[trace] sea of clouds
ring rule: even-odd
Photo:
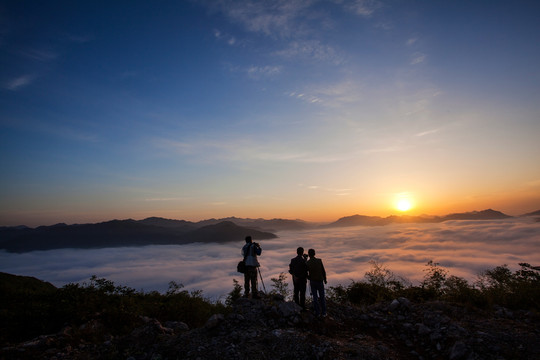
[[[518,262],[527,262],[534,266],[540,266],[540,223],[531,218],[517,218],[507,220],[485,221],[451,221],[435,224],[393,224],[388,226],[336,228],[300,231],[279,232],[277,239],[259,241],[263,249],[260,259],[262,275],[267,292],[273,288],[271,278],[277,278],[281,272],[287,273],[290,259],[294,257],[298,246],[315,249],[318,257],[322,259],[328,275],[328,285],[347,285],[352,281],[363,280],[365,272],[372,269],[371,259],[413,284],[417,284],[423,279],[427,261],[432,260],[448,270],[450,275],[460,276],[472,283],[482,271],[506,264],[513,270],[519,268]],[[0,251],[0,271],[18,275],[33,276],[60,286],[70,283],[88,282],[92,275],[114,281],[118,285],[128,286],[137,290],[166,292],[171,281],[184,285],[187,290],[202,290],[204,296],[212,300],[223,300],[233,287],[233,278],[243,283],[243,275],[236,272],[236,264],[241,259],[240,250],[244,243],[242,238],[237,243],[219,244],[218,243],[97,249],[86,250],[70,249],[39,251],[17,254]]]

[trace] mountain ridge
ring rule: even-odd
[[[271,219],[257,218],[241,218],[232,216],[223,218],[213,218],[202,220],[196,222],[184,220],[171,219],[155,216],[145,218],[141,220],[125,219],[148,225],[153,225],[161,227],[195,229],[203,226],[216,224],[225,221],[230,221],[238,225],[253,228],[259,228],[265,231],[300,230],[312,227],[325,226],[339,222],[337,221],[352,222],[349,218],[362,218],[366,223],[415,222],[440,222],[450,220],[475,220],[498,219],[517,217],[521,217],[536,216],[540,215],[540,210],[535,211],[516,216],[511,216],[496,210],[488,209],[479,211],[475,210],[467,212],[453,213],[442,216],[434,215],[390,215],[386,217],[354,214],[354,215],[344,216],[333,222],[311,222],[300,219],[289,219],[275,218]],[[44,228],[78,225],[90,225],[91,223],[66,225],[65,223],[59,223],[52,225],[44,225],[33,228],[25,225],[9,226],[0,226],[0,231],[8,229],[19,229],[17,230]],[[125,221],[116,219],[105,221],[100,223],[111,221]]]
[[[513,217],[492,209],[485,210],[449,214],[444,216],[414,215],[392,215],[385,217],[361,215],[354,215],[343,217],[334,222],[326,224],[312,223],[297,219],[293,220],[276,218],[268,220],[260,218],[256,219],[231,217],[220,219],[209,219],[196,222],[155,217],[150,217],[140,220],[129,219],[121,220],[113,220],[92,224],[78,224],[68,225],[64,223],[33,228],[24,226],[0,227],[0,248],[10,252],[22,252],[68,248],[81,248],[85,249],[132,246],[161,245],[179,245],[198,242],[214,242],[218,243],[242,241],[245,236],[250,235],[255,239],[267,239],[276,238],[275,232],[338,227],[365,226],[382,226],[394,223],[438,223],[446,221],[467,220],[499,220]],[[539,210],[521,216],[537,216]]]
[[[355,215],[343,217],[332,223],[321,226],[325,228],[336,227],[358,226],[362,225],[367,226],[376,226],[387,225],[393,223],[436,223],[453,220],[490,220],[507,219],[513,217],[492,209],[487,209],[480,211],[474,211],[462,213],[454,213],[443,216],[439,216],[419,215],[420,216],[404,215],[399,216],[395,215],[391,215],[385,218],[377,216]]]
[[[242,241],[245,236],[250,235],[255,239],[267,239],[276,238],[276,234],[240,226],[230,222],[222,222],[212,225],[198,227],[182,226],[171,227],[172,222],[166,222],[170,226],[158,226],[155,219],[146,222],[142,222],[131,219],[125,220],[113,220],[96,224],[40,226],[34,229],[28,228],[19,229],[15,228],[0,229],[0,248],[12,252],[25,252],[39,250],[48,250],[66,248],[80,248],[84,249],[135,246],[158,245],[179,245],[198,242],[214,242],[219,243],[235,241]]]

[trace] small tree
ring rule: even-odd
[[[511,271],[505,263],[504,265],[493,268],[495,269],[487,270],[479,276],[479,285],[482,290],[492,289],[504,292],[508,291],[512,288],[512,284],[515,280],[513,276]]]
[[[183,292],[187,293],[187,291],[181,289],[185,286],[183,284],[175,282],[176,281],[170,281],[168,285],[168,289],[165,295],[168,296],[172,296]]]
[[[448,272],[447,270],[442,268],[439,263],[436,263],[431,260],[425,265],[429,268],[424,270],[425,273],[424,280],[422,283],[422,287],[432,293],[436,297],[442,295],[444,288]]]
[[[271,278],[273,290],[272,289],[271,294],[278,294],[282,296],[286,299],[289,297],[288,283],[284,281],[287,279],[287,274],[283,272],[281,272],[278,278]]]
[[[225,301],[226,306],[231,306],[235,301],[241,297],[242,289],[242,287],[236,279],[233,279],[233,290],[230,291]]]
[[[392,291],[396,291],[400,290],[404,288],[404,279],[396,275],[382,264],[381,264],[374,260],[370,260],[369,262],[372,267],[371,271],[367,271],[364,275],[368,283],[374,286],[380,287]]]

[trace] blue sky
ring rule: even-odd
[[[380,215],[395,213],[394,205],[398,198],[408,198],[413,212],[436,214],[493,207],[514,215],[540,209],[540,41],[539,4],[534,1],[186,1],[140,2],[9,1],[0,3],[0,164],[3,175],[0,181],[0,225],[90,222],[119,218],[155,216],[193,220],[227,216],[331,220],[356,213]]]

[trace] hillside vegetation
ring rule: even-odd
[[[128,287],[119,286],[108,280],[92,277],[88,283],[67,285],[59,288],[37,279],[0,273],[0,339],[3,359],[34,358],[38,353],[43,358],[118,358],[149,359],[158,352],[161,358],[176,358],[180,349],[193,355],[185,358],[205,358],[213,356],[224,358],[244,358],[257,349],[254,343],[237,333],[248,327],[259,340],[268,342],[265,347],[283,345],[283,350],[270,357],[255,354],[254,358],[290,358],[296,351],[299,358],[311,358],[316,348],[318,358],[348,358],[347,353],[354,346],[356,355],[368,358],[436,358],[439,352],[442,358],[460,359],[475,352],[477,358],[526,358],[517,353],[540,355],[540,349],[529,342],[539,344],[540,269],[522,262],[519,270],[512,272],[505,264],[482,273],[474,284],[453,275],[436,263],[430,261],[425,268],[424,280],[418,287],[408,284],[382,265],[372,261],[372,267],[362,280],[327,288],[329,318],[320,320],[302,311],[294,303],[285,301],[291,297],[285,273],[272,280],[272,291],[261,300],[241,299],[242,288],[237,280],[233,281],[233,288],[224,301],[213,302],[205,298],[202,291],[188,292],[172,281],[166,293],[136,291]],[[467,339],[473,329],[490,341],[479,345]],[[293,336],[312,339],[306,343],[288,342],[280,335],[287,331]],[[388,347],[396,347],[391,352],[377,350],[381,341]],[[211,347],[200,345],[204,338],[218,343]],[[505,327],[520,328],[519,332],[509,335]],[[440,319],[431,325],[427,319],[433,317]],[[251,315],[253,324],[245,323]],[[520,356],[509,356],[508,350]],[[349,341],[344,349],[344,336]],[[520,350],[510,350],[516,346],[521,346]],[[488,352],[481,357],[478,351]]]

